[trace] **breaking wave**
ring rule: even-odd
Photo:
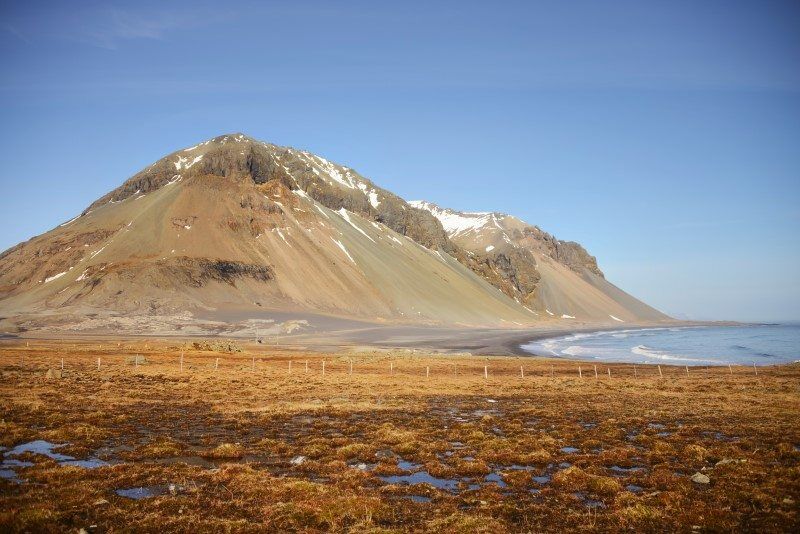
[[[787,363],[795,361],[800,350],[800,325],[749,325],[745,326],[715,327],[655,327],[640,329],[629,328],[595,332],[582,332],[536,341],[523,345],[523,349],[533,354],[554,357],[613,362],[689,365],[725,365],[729,364],[760,365]]]

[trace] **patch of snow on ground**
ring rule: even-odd
[[[548,309],[547,309],[545,310],[548,315],[553,316],[555,315]]]
[[[315,203],[314,206],[323,216],[329,219],[331,219],[330,218],[320,206]]]
[[[495,247],[492,245],[490,245],[486,247],[485,251],[488,252],[493,251]]]
[[[290,243],[289,244],[284,235],[279,228],[275,228],[279,236],[288,246],[292,247]]]
[[[325,173],[331,179],[351,189],[355,189],[354,182],[349,172],[345,175],[332,163],[324,158],[305,152],[301,152],[301,157],[312,165],[312,171],[319,175],[318,169]]]
[[[47,277],[44,281],[44,283],[49,283],[49,282],[57,279],[65,275],[71,268],[66,271],[56,274],[50,277]]]
[[[107,244],[100,249],[96,251],[91,254],[89,259],[92,259],[103,251],[107,246]]]
[[[192,162],[187,165],[186,166],[187,169],[191,167],[198,162],[203,159],[203,155],[199,155],[192,160]]]
[[[467,232],[479,230],[492,222],[499,227],[494,214],[489,212],[458,212],[448,209],[443,209],[433,204],[423,201],[411,201],[407,203],[416,208],[426,210],[439,220],[447,233],[451,237]]]
[[[376,191],[374,189],[370,191],[368,195],[369,201],[372,206],[377,209],[380,204],[380,202],[378,199]]]
[[[618,318],[613,315],[609,315],[610,318],[618,322],[626,322],[621,319]]]
[[[298,190],[292,190],[292,192],[299,196],[308,200],[312,200],[309,196],[305,191],[301,189],[296,189]]]
[[[61,228],[70,224],[76,220],[81,216],[79,215],[60,225]]]
[[[575,317],[567,314],[562,314],[561,318],[564,319],[575,319]]]
[[[368,239],[374,243],[376,241],[371,237],[354,223],[350,218],[348,212],[345,208],[341,208],[337,213],[343,217],[349,224]]]
[[[331,238],[337,245],[347,256],[350,260],[352,262],[355,264],[355,261],[341,242],[332,238]]]

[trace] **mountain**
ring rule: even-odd
[[[487,267],[480,273],[511,297],[543,316],[588,320],[600,322],[655,321],[668,320],[667,316],[629,295],[606,280],[593,257],[578,243],[559,240],[539,228],[508,214],[489,212],[461,212],[440,207],[432,203],[423,201],[410,201],[409,205],[427,211],[439,220],[451,241],[466,251],[475,261]]]
[[[20,325],[72,322],[111,315],[164,316],[227,310],[245,315],[273,311],[303,311],[382,322],[409,322],[480,325],[524,325],[550,318],[545,309],[582,319],[608,321],[611,314],[623,320],[650,320],[664,317],[606,282],[590,256],[579,245],[561,242],[516,219],[496,214],[460,214],[425,203],[410,204],[349,168],[304,151],[257,141],[242,134],[229,134],[174,152],[150,165],[95,202],[74,219],[0,254],[0,314]]]

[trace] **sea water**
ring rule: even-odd
[[[658,363],[682,365],[725,365],[730,364],[755,365],[771,365],[800,361],[800,324],[779,324],[775,325],[753,325],[714,327],[676,327],[625,329],[588,333],[580,333],[533,341],[521,346],[525,351],[542,356],[624,363]]]

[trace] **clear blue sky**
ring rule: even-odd
[[[461,210],[499,210],[517,215],[564,239],[580,241],[595,255],[610,280],[666,312],[694,318],[757,320],[800,319],[800,2],[705,1],[399,2],[393,7],[386,2],[3,2],[0,18],[0,250],[48,230],[165,153],[224,132],[241,131],[262,140],[304,148],[351,167],[407,199],[426,199]]]

